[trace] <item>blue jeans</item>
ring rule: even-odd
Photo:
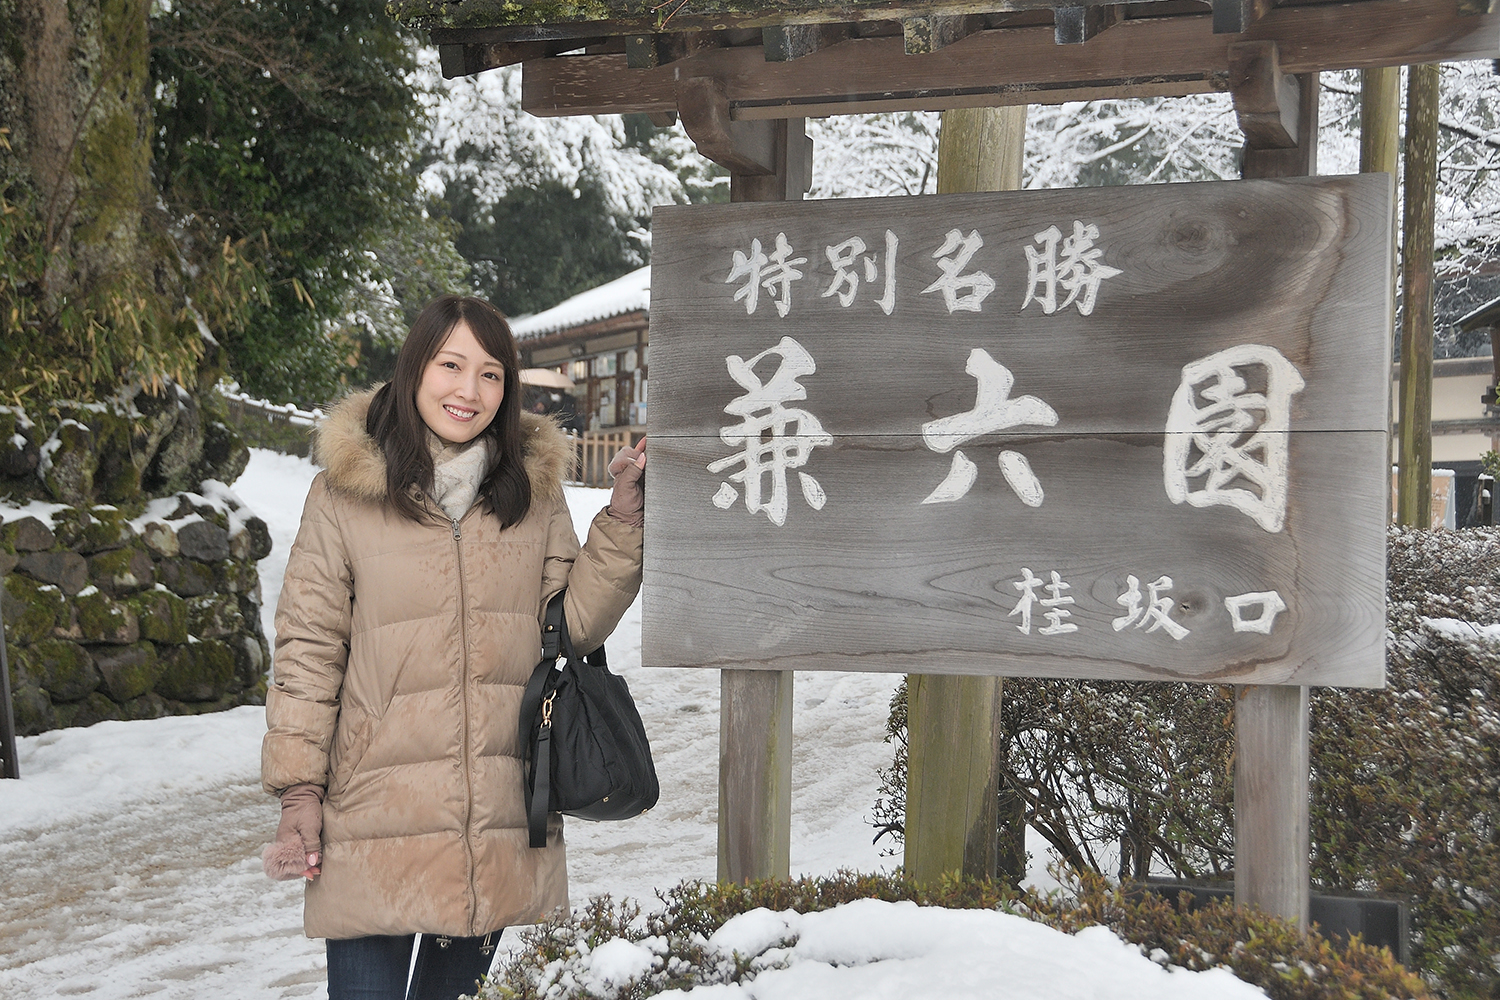
[[[422,934],[414,968],[412,954],[415,935],[377,936],[327,941],[328,1000],[455,1000],[458,996],[477,993],[477,981],[487,974],[493,957],[493,947],[501,935],[498,931],[486,937],[444,937]]]

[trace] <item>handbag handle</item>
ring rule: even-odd
[[[537,733],[537,752],[532,764],[533,782],[524,786],[530,847],[545,848],[547,807],[550,799],[550,750],[551,728],[549,719],[538,727],[537,714],[555,684],[558,657],[562,652],[571,663],[575,655],[565,620],[564,599],[566,592],[566,587],[550,599],[545,613],[542,630],[542,658],[533,672],[523,696],[519,719],[520,724]]]

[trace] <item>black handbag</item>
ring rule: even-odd
[[[528,735],[525,791],[530,847],[545,847],[547,814],[554,811],[589,820],[622,820],[638,816],[656,804],[660,789],[644,727],[624,679],[608,670],[603,646],[582,658],[574,651],[563,610],[564,590],[549,601],[542,632],[543,653],[523,696],[520,715],[521,732]]]

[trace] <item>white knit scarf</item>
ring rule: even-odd
[[[461,519],[473,505],[478,495],[479,488],[491,466],[491,452],[489,440],[485,437],[463,444],[451,444],[429,432],[428,442],[434,465],[434,478],[431,496],[449,518],[455,522]]]

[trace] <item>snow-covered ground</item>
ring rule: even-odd
[[[277,805],[258,788],[263,710],[251,707],[208,716],[122,723],[56,731],[20,740],[21,781],[0,781],[0,999],[17,1000],[58,997],[248,1000],[324,996],[322,943],[302,936],[299,883],[271,883],[260,871],[259,852],[277,825]],[[1260,995],[1225,973],[1167,973],[1102,930],[1070,938],[999,915],[968,915],[885,906],[801,918],[802,941],[789,953],[793,967],[761,977],[755,997],[902,996],[908,1000],[993,995],[1001,983],[1016,997],[1232,997]],[[567,825],[574,904],[600,892],[654,903],[653,889],[715,876],[718,738],[718,674],[714,671],[641,669],[639,603],[610,642],[611,665],[629,680],[652,740],[662,791],[660,806],[634,822]],[[867,824],[881,767],[891,752],[881,738],[895,676],[800,672],[795,678],[792,861],[793,874],[887,868]],[[260,565],[267,631],[313,468],[306,460],[257,450],[234,492],[269,524],[274,550]],[[608,496],[606,491],[574,489],[568,495],[581,534]],[[714,987],[705,996],[749,996],[744,988]]]

